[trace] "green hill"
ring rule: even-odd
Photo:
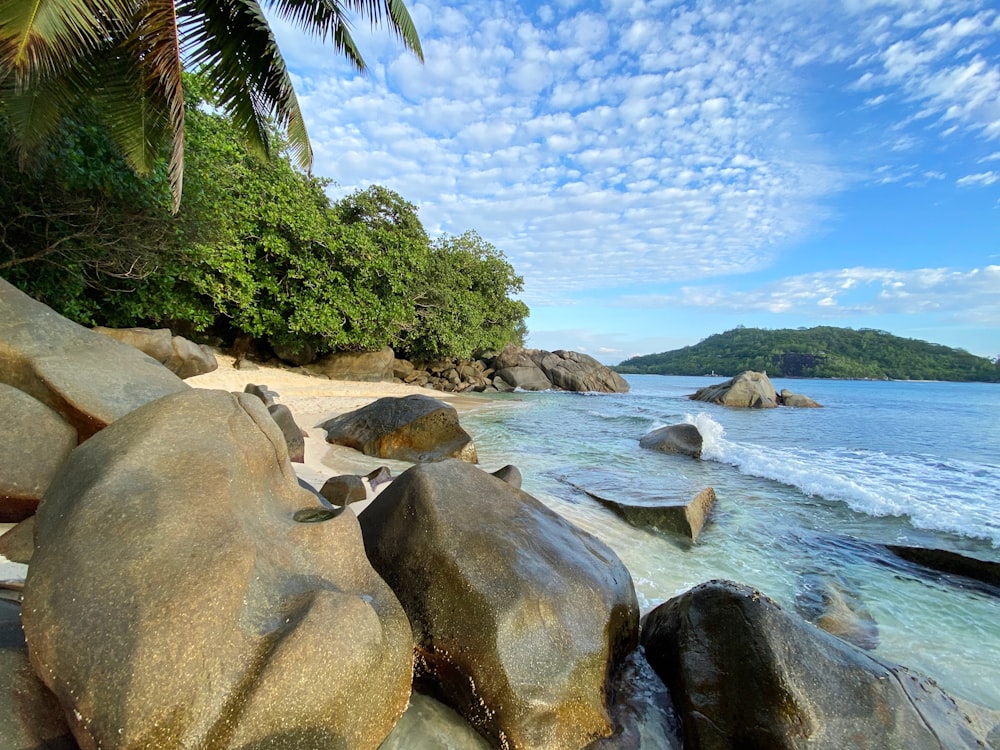
[[[773,330],[741,327],[708,337],[698,344],[667,352],[634,357],[624,361],[614,369],[626,374],[701,375],[713,373],[722,376],[733,376],[745,370],[765,371],[772,377],[790,377],[970,381],[1000,382],[1000,364],[989,359],[973,355],[963,350],[918,340],[901,338],[883,331],[822,326],[805,329],[783,329]]]

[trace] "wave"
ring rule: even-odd
[[[743,474],[775,481],[798,489],[808,495],[846,503],[854,511],[873,516],[906,516],[915,527],[989,540],[995,547],[1000,547],[1000,468],[916,454],[895,455],[873,450],[846,448],[817,450],[797,447],[779,450],[754,444],[735,443],[726,439],[724,426],[705,413],[685,415],[685,421],[695,425],[703,437],[702,459],[734,466]]]

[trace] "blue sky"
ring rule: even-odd
[[[430,234],[474,229],[504,252],[525,282],[522,298],[531,308],[529,346],[582,350],[606,362],[685,346],[740,324],[773,328],[825,325],[878,328],[995,357],[1000,354],[1000,9],[979,0],[789,0],[678,2],[667,0],[516,2],[424,0],[407,3],[422,39],[426,62],[422,65],[386,33],[354,30],[371,72],[358,77],[332,50],[274,23],[296,85],[315,151],[314,172],[332,179],[331,198],[377,183],[392,188],[416,205]]]

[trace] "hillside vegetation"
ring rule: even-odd
[[[667,352],[634,357],[626,360],[615,368],[618,372],[628,374],[697,375],[712,374],[732,376],[746,370],[765,371],[771,376],[784,377],[969,381],[1000,382],[1000,365],[990,359],[973,355],[965,351],[919,340],[901,338],[879,330],[821,326],[807,329],[784,329],[772,330],[741,327],[711,336],[695,345]]]

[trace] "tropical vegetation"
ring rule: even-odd
[[[254,339],[281,351],[318,354],[336,350],[372,350],[391,344],[400,355],[424,362],[440,357],[467,357],[523,340],[527,307],[516,298],[523,282],[500,251],[474,232],[429,239],[414,205],[385,187],[373,186],[332,203],[325,192],[329,182],[300,171],[279,130],[268,134],[277,149],[274,159],[260,160],[235,119],[214,106],[213,89],[201,77],[186,80],[186,198],[174,216],[169,168],[163,161],[147,180],[135,175],[105,129],[84,109],[75,119],[66,119],[38,155],[35,169],[20,172],[17,151],[0,133],[0,275],[68,317],[86,325],[171,327],[177,333],[224,344]]]
[[[746,370],[765,371],[771,376],[786,377],[968,381],[1000,382],[1000,362],[973,355],[965,351],[919,340],[898,337],[881,330],[821,326],[810,328],[769,330],[741,327],[708,337],[695,345],[662,353],[635,357],[625,360],[615,369],[621,373],[676,375],[699,375],[712,374],[732,376]]]

